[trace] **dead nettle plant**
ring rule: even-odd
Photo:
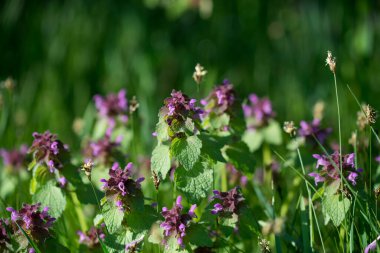
[[[6,252],[250,252],[259,249],[263,252],[297,251],[312,252],[375,250],[379,239],[378,211],[380,159],[373,150],[380,142],[375,126],[377,112],[370,106],[359,102],[351,89],[347,86],[358,105],[357,124],[346,146],[341,127],[348,120],[341,118],[339,98],[341,88],[337,81],[338,65],[332,53],[328,51],[326,63],[333,75],[337,114],[337,131],[324,117],[325,102],[317,100],[311,117],[296,124],[292,121],[285,122],[282,131],[274,105],[269,98],[254,93],[242,98],[232,81],[225,79],[213,87],[209,94],[204,95],[204,83],[214,81],[208,79],[208,69],[197,63],[193,76],[197,95],[193,97],[174,89],[163,102],[153,134],[154,147],[151,155],[140,139],[142,119],[139,115],[139,102],[135,96],[128,99],[126,89],[105,96],[96,95],[85,111],[84,116],[74,122],[73,129],[80,141],[81,150],[71,150],[57,135],[48,131],[32,133],[33,140],[30,144],[0,151],[3,162],[0,180],[0,251]],[[8,79],[1,89],[2,93],[17,90]]]

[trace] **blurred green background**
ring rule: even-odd
[[[192,75],[196,62],[202,63],[209,72],[201,88],[202,95],[206,95],[212,86],[227,78],[233,83],[242,99],[252,92],[271,97],[280,121],[312,119],[312,104],[321,99],[327,103],[327,116],[329,124],[337,126],[336,109],[332,74],[325,65],[326,51],[331,49],[337,60],[337,74],[341,97],[344,138],[348,138],[355,121],[357,106],[345,86],[349,84],[360,98],[380,109],[378,97],[380,90],[380,30],[379,1],[287,1],[278,0],[262,1],[162,0],[100,1],[34,1],[10,0],[0,3],[0,46],[1,50],[0,79],[3,80],[10,76],[16,80],[16,86],[10,95],[7,89],[1,88],[0,147],[11,147],[23,143],[31,143],[33,131],[43,131],[47,129],[59,134],[60,140],[75,146],[78,137],[73,132],[73,120],[81,117],[94,95],[117,91],[124,86],[127,90],[129,99],[135,94],[140,102],[139,117],[141,121],[140,140],[149,147],[158,109],[173,88],[180,89],[191,96],[199,98]],[[9,95],[14,96],[10,105]]]

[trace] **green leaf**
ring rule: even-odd
[[[343,220],[344,220],[345,216],[349,210],[351,203],[349,199],[343,196],[343,200],[341,195],[327,195],[323,200],[323,205],[326,213],[332,221],[335,226],[339,226]]]
[[[328,185],[326,186],[325,191],[326,195],[335,195],[335,194],[338,190],[341,182],[340,179],[336,179],[338,180],[335,180]]]
[[[204,161],[196,163],[192,170],[188,171],[182,167],[177,168],[175,172],[175,177],[177,189],[184,193],[184,194],[191,202],[195,202],[201,199],[206,197],[213,183],[213,170],[208,162]]]
[[[250,151],[253,152],[259,149],[262,144],[263,140],[264,140],[264,136],[262,132],[257,130],[247,130],[242,137],[242,140],[246,143],[249,148]]]
[[[97,140],[103,137],[106,132],[106,131],[108,127],[108,123],[107,119],[100,118],[102,119],[97,120],[95,125],[94,127],[92,139]]]
[[[36,165],[37,164],[36,159],[34,159],[29,163],[28,168],[29,171],[33,169]]]
[[[118,230],[121,226],[124,216],[124,212],[119,210],[114,203],[109,203],[112,201],[108,201],[103,205],[102,209],[102,213],[104,218],[104,221],[109,232],[113,233]]]
[[[6,197],[14,193],[17,186],[18,181],[16,176],[9,173],[10,172],[4,169],[0,169],[0,197],[6,199]]]
[[[273,120],[271,121],[270,121],[268,126],[267,127],[263,129],[263,133],[265,141],[270,144],[279,145],[282,143],[282,129],[279,123]]]
[[[215,136],[214,136],[207,134],[202,134],[198,136],[200,138],[202,142],[202,146],[201,153],[203,154],[207,154],[210,158],[216,162],[217,161],[225,163],[226,161],[222,154],[221,149],[226,145],[227,141],[225,140],[226,138]]]
[[[212,114],[210,114],[210,123],[213,129],[219,129],[224,126],[228,126],[229,125],[230,117],[228,114],[224,113],[220,115]]]
[[[198,223],[194,223],[190,225],[190,226],[187,230],[185,239],[191,243],[193,245],[200,247],[211,247],[213,243],[209,236],[208,231],[207,233],[207,228]]]
[[[235,166],[235,168],[241,171],[246,172],[253,172],[254,168],[254,164],[255,162],[251,154],[247,145],[243,142],[238,142],[233,144],[232,144],[225,147],[224,152],[225,155],[227,160]]]
[[[200,139],[196,136],[189,136],[191,137],[183,138],[176,138],[172,141],[171,148],[171,153],[179,162],[185,169],[190,170],[192,169],[194,165],[199,159],[201,151],[202,145],[202,143]]]
[[[131,242],[136,240],[141,241],[145,237],[145,233],[134,233],[128,229],[123,228],[119,230],[112,234],[107,235],[104,241],[105,245],[106,245],[109,252],[110,253],[115,253],[124,252],[125,250],[125,245]]]
[[[157,124],[156,125],[157,141],[158,139],[159,143],[162,142],[163,142],[169,139],[168,128],[168,126],[164,119],[164,117],[159,115],[159,120]]]
[[[232,217],[223,217],[219,219],[220,227],[221,230],[227,238],[229,236],[234,232],[234,230],[238,221],[238,217],[236,214],[232,214]]]
[[[318,189],[313,195],[312,197],[312,201],[314,201],[318,199],[323,197],[325,189],[325,186],[324,185]]]
[[[104,219],[102,214],[98,214],[94,217],[93,222],[94,226],[98,227],[100,225],[104,222]]]
[[[40,202],[43,208],[44,206],[49,207],[49,213],[52,217],[59,218],[65,209],[66,205],[66,198],[61,188],[57,187],[55,181],[51,180],[43,186],[37,190],[37,191],[33,197],[33,202]]]
[[[183,130],[189,134],[192,134],[194,132],[195,126],[193,120],[191,118],[187,118],[184,124],[183,128],[184,128]]]
[[[250,208],[246,206],[242,206],[239,210],[239,214],[238,223],[239,233],[242,238],[244,238],[248,239],[252,238],[252,234],[258,234],[260,233],[260,229],[254,213]]]
[[[151,167],[154,172],[162,179],[165,179],[167,174],[169,171],[171,166],[171,162],[169,146],[162,144],[158,144],[152,153],[151,163]]]
[[[189,248],[188,246],[184,248],[180,247],[177,241],[177,238],[173,236],[170,236],[165,247],[165,253],[187,253],[192,252]]]
[[[53,179],[53,175],[46,166],[41,164],[38,164],[34,166],[33,171],[33,176],[30,185],[30,193],[33,194],[34,194],[39,187],[44,184],[51,179]]]
[[[125,216],[127,226],[134,232],[141,232],[148,231],[151,227],[152,225],[158,218],[154,208],[149,205],[145,205],[143,211],[133,211],[126,215],[126,218]]]

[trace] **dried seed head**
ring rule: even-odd
[[[364,129],[366,125],[371,125],[375,123],[376,123],[377,113],[370,105],[362,105],[362,110],[358,111],[357,114],[357,124],[359,129],[362,130]]]
[[[155,174],[157,173],[153,171],[153,176],[152,176],[155,188],[156,188],[157,191],[158,189],[160,184],[160,180],[157,174]]]
[[[258,239],[259,243],[259,247],[260,247],[262,253],[269,253],[271,252],[269,242],[265,239],[259,237]]]
[[[136,96],[133,96],[131,100],[130,99],[129,111],[131,115],[133,113],[139,108],[139,104],[136,98]]]
[[[3,87],[8,90],[12,90],[14,89],[16,85],[15,86],[15,81],[10,77],[9,76],[6,80],[2,81],[0,86]]]
[[[349,138],[348,142],[350,145],[355,146],[357,142],[357,134],[356,132],[352,132],[350,139]]]
[[[73,127],[73,131],[79,135],[82,131],[84,127],[84,120],[81,118],[75,118],[73,122],[72,129]]]
[[[366,105],[364,108],[365,115],[367,119],[367,123],[370,125],[376,123],[377,113],[374,109],[374,108],[369,105]]]
[[[207,69],[206,71],[203,66],[202,67],[199,63],[195,66],[195,70],[193,74],[193,78],[196,83],[199,84],[202,82],[203,78],[207,73]]]
[[[82,165],[82,169],[85,173],[88,178],[91,179],[91,174],[94,164],[92,160],[90,159],[89,159]]]
[[[313,115],[314,119],[319,119],[320,121],[323,117],[324,112],[325,104],[323,101],[319,101],[314,105],[313,110]]]
[[[378,187],[374,190],[374,192],[376,199],[378,199],[380,195],[380,186]]]
[[[326,66],[329,65],[330,70],[335,74],[336,64],[336,60],[334,56],[333,58],[331,51],[327,51]]]
[[[283,126],[283,130],[287,133],[292,137],[296,135],[297,131],[296,132],[297,128],[294,126],[294,122],[292,121],[286,121]]]

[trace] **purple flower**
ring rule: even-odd
[[[192,205],[188,213],[181,214],[183,207],[181,204],[182,198],[181,196],[178,196],[175,204],[170,211],[167,207],[163,207],[161,213],[165,220],[165,221],[161,223],[160,227],[164,229],[164,244],[166,244],[167,238],[171,236],[175,236],[179,245],[183,247],[183,239],[186,234],[186,229],[189,225],[190,221],[194,218],[196,218],[195,212],[196,204]]]
[[[319,182],[324,182],[325,180],[326,179],[319,174],[314,172],[307,174],[312,177],[314,177],[315,183],[316,186]]]
[[[304,136],[307,140],[315,145],[317,144],[314,138],[314,136],[316,137],[319,142],[323,144],[326,139],[333,129],[329,128],[321,128],[320,123],[320,119],[314,119],[313,121],[309,123],[305,121],[301,121],[300,124],[300,128],[298,132],[300,136]]]
[[[316,186],[319,182],[329,181],[333,181],[339,179],[340,179],[340,158],[342,161],[342,173],[344,177],[354,185],[356,185],[356,181],[359,174],[358,173],[362,172],[362,169],[355,170],[355,154],[353,153],[345,155],[342,158],[337,151],[328,157],[329,156],[314,154],[313,156],[317,161],[316,168],[321,168],[320,172],[309,173],[309,176],[314,177],[315,182]]]
[[[51,217],[48,213],[48,207],[43,208],[40,212],[41,203],[36,204],[32,205],[27,204],[23,204],[23,207],[18,211],[10,207],[6,208],[7,211],[11,212],[11,219],[13,223],[17,223],[21,227],[22,227],[27,234],[31,237],[38,242],[46,239],[50,236],[49,229],[52,227],[53,223],[56,219]],[[18,231],[16,224],[12,224],[14,231]]]
[[[7,228],[9,224],[8,220],[0,219],[0,250],[4,248],[6,248],[7,244],[11,243],[10,242],[10,239],[7,233]]]
[[[121,122],[126,123],[128,120],[128,102],[126,98],[126,90],[122,89],[116,94],[109,94],[105,97],[98,95],[94,96],[95,105],[99,113],[99,115],[106,118],[111,126],[115,126],[115,119],[119,118]]]
[[[101,182],[103,182],[103,189],[106,193],[107,196],[113,196],[116,200],[115,205],[119,207],[120,210],[124,210],[125,207],[128,207],[128,204],[126,202],[126,197],[131,196],[135,196],[136,192],[141,188],[141,183],[145,179],[142,177],[138,178],[136,181],[131,178],[131,170],[133,166],[133,163],[128,163],[124,170],[121,169],[118,163],[114,163],[112,167],[109,171],[110,178],[108,180],[104,179],[101,179]]]
[[[199,119],[199,116],[204,112],[199,108],[195,106],[196,99],[191,99],[180,91],[172,90],[171,97],[164,99],[164,107],[161,108],[161,112],[164,116],[166,121],[169,126],[172,125],[173,121],[175,120],[181,123],[185,122],[187,118],[195,119]]]
[[[205,106],[205,109],[206,113],[210,113],[211,111],[217,114],[221,114],[225,112],[231,108],[235,101],[235,92],[233,88],[233,85],[228,81],[230,80],[225,79],[222,84],[214,88],[214,89],[209,95],[206,99],[201,100],[201,104]]]
[[[364,251],[364,253],[367,253],[371,251],[376,250],[377,245],[377,241],[379,241],[380,240],[380,236],[379,236],[375,239],[377,240],[375,240],[368,245],[367,246]]]
[[[213,199],[216,199],[220,201],[214,205],[214,209],[210,210],[212,214],[220,214],[223,216],[230,216],[233,214],[238,214],[239,209],[244,199],[240,192],[238,187],[236,187],[227,192],[221,192],[217,190],[212,191],[214,194]]]
[[[10,167],[14,169],[19,169],[25,164],[26,156],[28,151],[28,147],[26,145],[22,145],[17,151],[17,149],[11,150],[0,149],[0,156],[2,157],[4,166],[6,167]]]
[[[67,179],[64,177],[60,177],[58,180],[59,185],[61,188],[65,188],[67,184]]]
[[[37,133],[33,133],[34,140],[31,147],[30,146],[29,152],[32,152],[34,155],[34,159],[38,162],[44,162],[48,167],[52,173],[57,169],[64,167],[61,160],[61,156],[68,152],[68,147],[58,140],[56,135],[52,134],[48,131],[44,132],[46,133],[41,134]]]
[[[269,99],[268,98],[264,98],[260,99],[256,94],[252,94],[249,96],[249,100],[250,104],[247,104],[243,105],[243,108],[244,114],[247,120],[248,126],[248,128],[254,129],[262,127],[267,125],[270,119],[272,119],[275,115],[275,114],[272,109],[272,105]]]
[[[102,223],[101,228],[92,227],[86,232],[78,231],[77,233],[79,237],[79,243],[82,244],[87,245],[87,247],[92,248],[94,248],[100,245],[99,238],[103,240],[105,238],[105,234],[103,231],[102,227],[104,227],[104,223],[103,225]]]
[[[109,161],[112,156],[115,149],[120,146],[122,140],[122,136],[120,136],[114,141],[111,140],[112,130],[113,129],[109,128],[106,133],[104,137],[105,138],[99,139],[100,140],[90,142],[84,151],[84,155],[88,158],[92,158],[93,159],[97,158],[105,163]]]

